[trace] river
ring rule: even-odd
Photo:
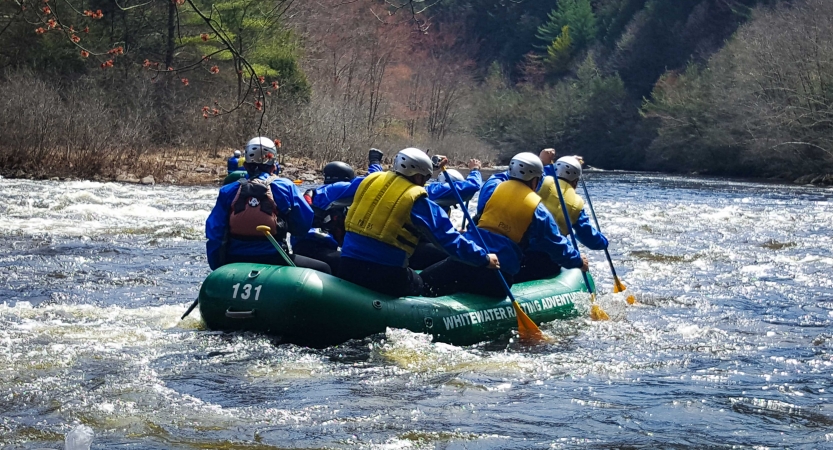
[[[645,174],[588,174],[588,186],[621,278],[641,304],[626,307],[612,295],[607,295],[616,320],[596,323],[584,318],[543,325],[543,330],[556,338],[556,343],[528,349],[508,338],[464,348],[432,343],[425,336],[399,330],[323,350],[276,344],[267,335],[215,333],[202,328],[197,311],[184,321],[179,320],[209,271],[204,258],[203,224],[215,200],[215,187],[136,186],[113,183],[0,180],[0,395],[0,449],[63,448],[63,435],[79,423],[95,429],[94,449],[262,449],[297,448],[436,449],[571,448],[833,448],[833,201],[833,190]],[[601,289],[610,290],[612,283],[603,253],[589,252],[592,270]]]

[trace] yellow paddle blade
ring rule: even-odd
[[[591,307],[590,316],[592,320],[597,321],[604,321],[611,320],[607,313],[603,310],[598,305],[594,304]]]
[[[619,293],[624,291],[627,289],[626,287],[617,276],[615,277],[614,278],[614,287],[613,292],[615,293]]]
[[[625,291],[627,288],[616,275],[614,278],[614,286],[613,293],[619,293]],[[634,295],[630,295],[625,299],[629,305],[634,305],[636,302]]]
[[[599,305],[595,303],[595,294],[591,294],[591,307],[590,316],[592,320],[597,321],[603,321],[610,320],[609,316]]]
[[[537,326],[520,307],[517,302],[511,302],[515,311],[518,322],[518,326],[519,336],[522,341],[535,344],[550,342],[552,340],[544,335]]]
[[[270,227],[265,225],[260,225],[262,226],[257,226],[257,231],[259,231],[265,234],[269,234],[271,233],[271,229]]]

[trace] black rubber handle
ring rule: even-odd
[[[236,319],[249,319],[255,317],[255,310],[245,311],[236,311],[226,310],[225,315],[227,318]]]

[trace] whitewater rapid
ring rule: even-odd
[[[833,373],[833,192],[829,189],[636,174],[589,174],[588,185],[619,274],[641,305],[616,309],[614,322],[593,322],[585,318],[543,325],[558,342],[541,348],[524,348],[507,337],[467,348],[436,344],[426,336],[399,330],[322,350],[275,344],[270,337],[245,333],[224,334],[203,329],[197,312],[180,322],[206,274],[203,226],[216,197],[216,187],[139,186],[113,183],[0,180],[4,200],[0,213],[0,449],[61,448],[64,434],[81,422],[95,429],[93,448],[223,448],[227,449],[316,448],[495,448],[655,447],[820,448],[833,444],[830,389]],[[594,277],[613,306],[610,275],[602,252],[588,252]]]

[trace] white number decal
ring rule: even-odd
[[[242,300],[246,300],[250,298],[253,286],[250,284],[244,284],[240,297]],[[232,286],[233,292],[232,299],[236,299],[241,285],[242,284],[238,283]],[[259,300],[259,296],[263,285],[259,285],[254,288],[255,295],[254,299],[255,301]]]

